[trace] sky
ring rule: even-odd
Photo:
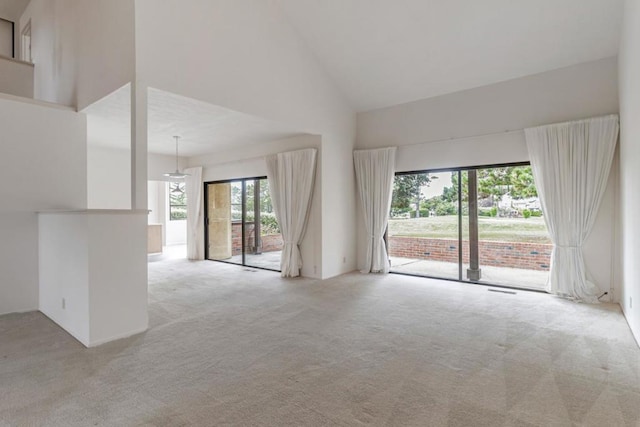
[[[429,175],[433,177],[437,176],[438,178],[431,181],[429,185],[421,187],[421,191],[425,198],[428,199],[442,194],[444,187],[452,187],[451,176],[451,172],[441,172],[439,173],[433,173]]]

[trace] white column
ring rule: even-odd
[[[131,84],[131,208],[135,210],[146,210],[148,201],[147,196],[147,123],[147,85],[136,79]]]

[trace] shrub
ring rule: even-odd
[[[392,206],[391,210],[390,215],[393,218],[401,218],[410,217],[411,208],[393,208]]]
[[[538,210],[534,210],[532,211],[531,212],[531,216],[534,217],[542,217],[542,211]]]
[[[261,235],[275,234],[279,234],[280,232],[279,226],[276,219],[275,214],[269,213],[261,213],[260,219],[261,227]]]
[[[496,217],[498,212],[497,206],[496,208],[495,206],[491,208],[489,212],[491,217]]]
[[[529,209],[524,209],[522,212],[523,217],[526,219],[531,217],[532,213]]]
[[[441,216],[452,215],[456,214],[456,208],[454,204],[450,202],[444,202],[442,203],[437,205],[435,211],[436,216]]]

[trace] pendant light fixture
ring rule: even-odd
[[[183,173],[179,171],[179,167],[178,162],[179,158],[178,153],[178,141],[180,137],[178,136],[174,136],[175,140],[176,148],[176,168],[175,172],[167,173],[164,174],[164,176],[168,177],[170,181],[176,181],[184,179],[186,176],[190,176],[189,174]]]

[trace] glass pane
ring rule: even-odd
[[[217,183],[213,184],[207,184],[207,211],[208,259],[215,260],[223,260],[237,263],[241,262],[241,242],[236,235],[239,230],[232,219],[232,188],[234,183]]]
[[[245,262],[247,266],[251,266],[270,269],[279,271],[282,246],[282,237],[274,214],[268,187],[267,179],[258,179],[246,181],[246,208],[247,216],[245,226]]]
[[[256,240],[255,213],[255,196],[254,198],[255,180],[245,181],[245,214],[246,214],[244,223],[245,237],[244,243],[245,263],[247,265],[253,265],[249,260],[254,255],[259,252],[259,238]]]
[[[182,205],[180,206],[172,205],[174,206],[170,206],[170,219],[173,220],[186,220],[187,218],[187,207]]]
[[[534,184],[530,166],[511,166],[496,168],[477,169],[477,207],[479,280],[465,275],[465,279],[489,283],[535,289],[544,289],[547,281],[552,247],[542,215],[536,189]]]
[[[470,250],[469,239],[470,241],[469,207],[468,202],[469,198],[468,185],[469,175],[468,171],[460,171],[460,178],[461,204],[462,208],[461,223],[462,258],[460,273],[460,280],[466,280],[468,276],[470,267],[469,262]]]
[[[401,175],[395,176],[391,212],[388,230],[388,244],[392,272],[456,279],[459,279],[458,230],[458,172],[438,172]]]
[[[169,182],[169,196],[170,216],[170,220],[186,220],[187,216],[187,211],[186,206],[187,202],[186,197],[185,182]]]

